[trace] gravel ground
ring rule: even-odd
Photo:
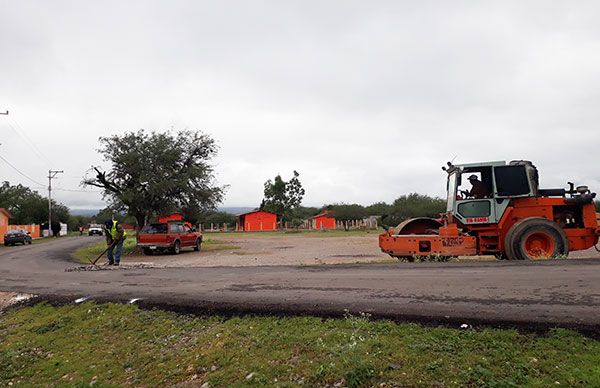
[[[302,265],[380,262],[391,258],[381,252],[378,245],[378,233],[374,233],[361,236],[322,237],[290,234],[272,235],[265,235],[255,234],[246,236],[210,235],[204,237],[219,243],[212,245],[219,250],[195,252],[187,249],[179,255],[162,254],[150,256],[132,255],[124,258],[121,262],[130,263],[150,263],[165,266],[181,267],[190,266],[254,266],[277,265]]]
[[[6,309],[11,306],[18,303],[23,302],[33,297],[35,295],[28,294],[24,294],[9,292],[4,292],[0,291],[0,314]]]
[[[199,267],[238,266],[307,265],[357,263],[378,262],[394,260],[380,251],[378,244],[378,233],[373,233],[360,236],[349,236],[323,237],[291,234],[269,235],[252,234],[247,236],[219,234],[206,235],[205,237],[219,243],[212,246],[225,249],[196,252],[187,249],[179,255],[163,254],[148,256],[136,254],[122,258],[122,263],[134,265],[139,264],[161,267]],[[593,248],[589,250],[571,253],[571,258],[600,258],[600,253]],[[482,256],[460,258],[465,261],[495,260],[493,257]]]

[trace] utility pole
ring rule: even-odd
[[[48,204],[49,209],[48,224],[48,237],[50,237],[51,229],[52,216],[51,215],[52,210],[51,197],[51,187],[52,179],[56,177],[56,175],[60,173],[64,173],[64,171],[60,170],[49,170],[49,174],[48,176],[49,182],[48,191],[49,189]]]

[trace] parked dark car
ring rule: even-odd
[[[24,244],[32,244],[32,239],[29,232],[21,229],[14,230],[10,230],[4,234],[4,246],[14,245],[18,243]]]

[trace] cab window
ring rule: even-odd
[[[460,215],[466,218],[479,217],[489,217],[491,214],[491,205],[490,201],[470,201],[468,202],[464,202],[459,205],[457,210]]]
[[[508,165],[510,166],[500,166],[495,168],[495,174],[497,193],[498,196],[506,197],[526,195],[530,193],[529,182],[526,171],[525,166],[516,165],[516,166]]]
[[[493,189],[492,166],[488,167],[481,167],[467,168],[463,169],[459,181],[459,185],[457,193],[462,200],[471,199],[476,199],[493,198]],[[470,182],[469,178],[474,177],[475,179]]]

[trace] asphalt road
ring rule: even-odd
[[[98,301],[127,301],[140,297],[139,304],[197,313],[247,313],[310,314],[324,316],[339,316],[348,311],[354,314],[365,312],[377,317],[454,324],[477,324],[481,323],[541,327],[558,326],[600,331],[600,260],[584,259],[535,262],[502,262],[398,264],[368,264],[301,267],[284,266],[142,269],[126,269],[78,272],[64,271],[77,265],[69,260],[69,252],[90,242],[89,238],[72,237],[32,246],[0,248],[0,291],[12,291],[36,294],[53,301],[71,301],[85,296]]]

